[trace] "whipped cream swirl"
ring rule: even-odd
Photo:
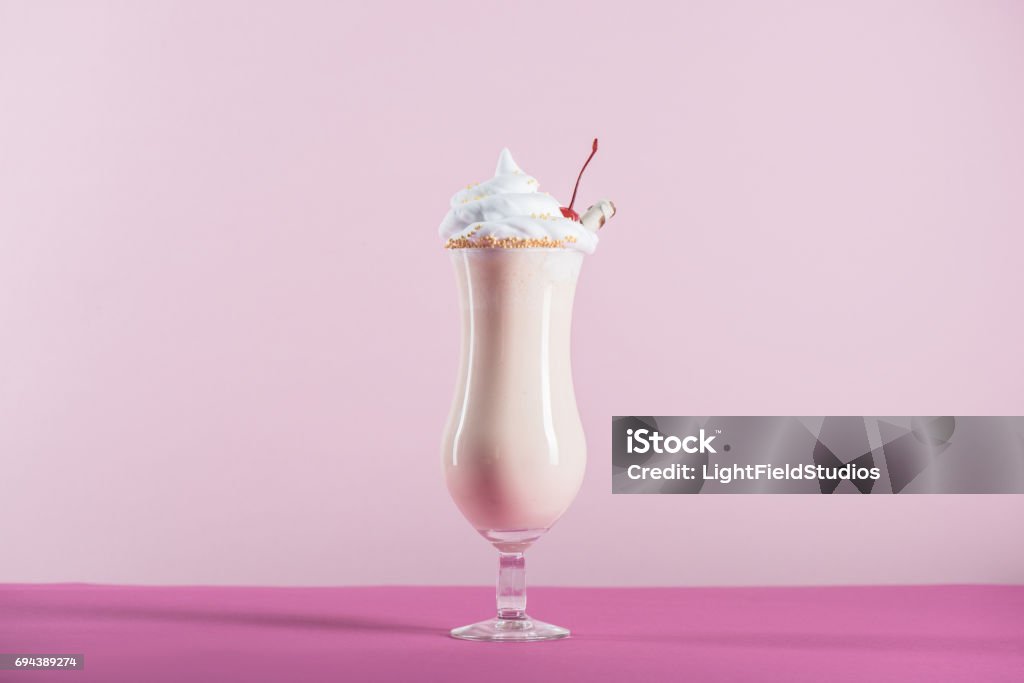
[[[438,230],[449,248],[572,248],[589,254],[595,250],[598,239],[596,233],[586,228],[581,223],[562,217],[560,210],[560,203],[549,194],[540,192],[536,179],[522,172],[506,147],[500,154],[494,177],[477,184],[471,184],[452,197],[449,210]]]

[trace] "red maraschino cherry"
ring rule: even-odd
[[[568,218],[574,221],[580,222],[579,214],[572,209],[575,201],[581,177],[590,161],[596,153],[598,149],[598,139],[595,137],[592,147],[592,151],[581,169],[576,182],[570,203],[568,207],[559,207],[564,218]]]

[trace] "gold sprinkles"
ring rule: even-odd
[[[539,238],[499,237],[488,235],[478,239],[472,237],[483,225],[479,225],[467,236],[457,237],[448,239],[445,245],[446,249],[492,248],[501,249],[548,248],[565,248],[567,244],[572,244],[577,241],[575,236],[569,235],[561,239],[553,239],[547,236]]]

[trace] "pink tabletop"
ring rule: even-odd
[[[530,611],[540,618],[574,629],[571,639],[544,643],[497,644],[455,641],[446,635],[449,628],[490,616],[493,594],[488,588],[418,587],[340,588],[130,587],[83,585],[0,585],[0,653],[84,653],[86,667],[80,671],[0,671],[0,681],[561,681],[650,680],[739,681],[1024,681],[1024,586],[975,586],[719,589],[530,589]]]

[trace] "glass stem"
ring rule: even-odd
[[[498,618],[504,620],[521,620],[526,618],[525,555],[521,552],[507,553],[501,552],[499,559],[499,570],[497,584],[497,598]]]

